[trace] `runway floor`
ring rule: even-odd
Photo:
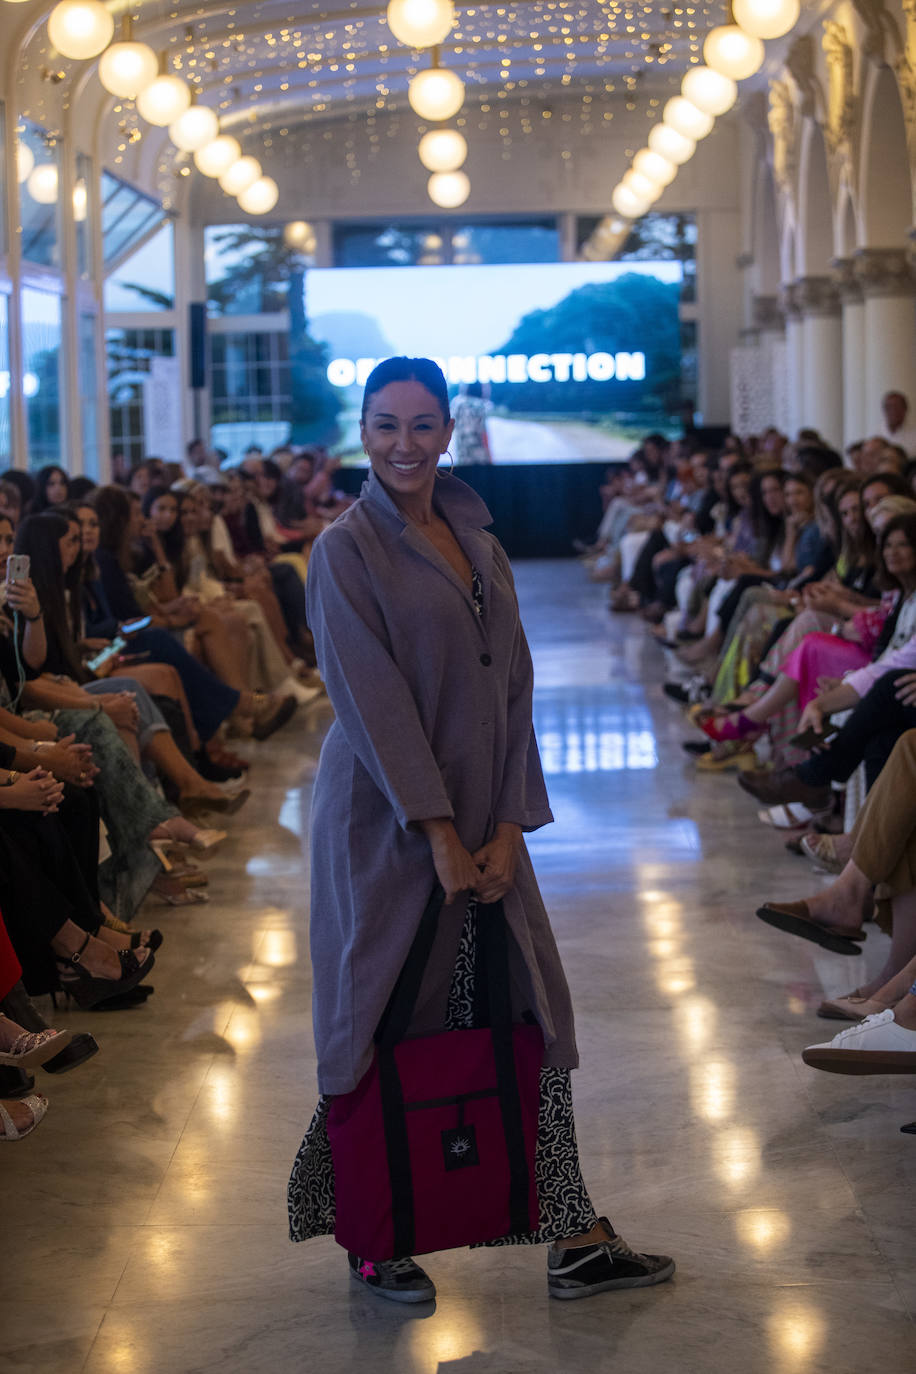
[[[344,1256],[330,1239],[293,1247],[286,1239],[285,1188],[289,1167],[314,1104],[304,827],[326,708],[259,747],[256,796],[211,867],[211,905],[186,912],[147,908],[146,920],[167,934],[152,980],[158,991],[143,1011],[58,1015],[57,1023],[92,1030],[103,1046],[97,1059],[62,1079],[40,1078],[52,1108],[35,1136],[1,1151],[0,1370],[46,1374],[345,1374],[536,1374],[583,1369],[671,1374],[901,1370],[913,1367],[916,1303],[916,1138],[898,1130],[916,1117],[916,1080],[840,1078],[806,1069],[798,1052],[839,1028],[813,1015],[820,998],[850,990],[864,965],[877,968],[884,938],[876,934],[861,962],[831,955],[759,924],[752,914],[762,896],[798,897],[820,880],[757,821],[754,807],[729,776],[697,777],[679,746],[685,725],[661,693],[662,657],[633,618],[608,617],[603,589],[589,586],[575,563],[522,563],[516,575],[537,669],[536,721],[556,822],[529,842],[575,997],[582,1067],[574,1077],[581,1158],[591,1195],[633,1245],[675,1255],[679,1273],[663,1287],[558,1304],[545,1296],[544,1251],[528,1248],[448,1252],[423,1261],[439,1287],[437,1304],[408,1310],[380,1301],[349,1281]]]

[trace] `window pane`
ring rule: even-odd
[[[106,265],[112,263],[160,220],[165,219],[165,214],[158,202],[104,170],[101,177],[103,258]]]
[[[174,308],[175,298],[174,263],[174,226],[169,220],[106,279],[104,287],[104,304],[107,313],[169,310]]]
[[[153,357],[174,357],[174,334],[172,330],[139,330],[114,328],[106,332],[106,346],[111,434],[130,465],[144,457],[144,385]]]
[[[282,225],[222,225],[205,227],[205,264],[209,313],[214,316],[281,312],[287,308],[290,267],[300,261],[284,244]]]
[[[61,440],[61,397],[60,374],[62,343],[61,318],[61,298],[55,294],[25,287],[22,292],[22,334],[24,367],[23,390],[25,401],[28,457],[28,466],[33,469],[52,463],[65,463]]]
[[[45,266],[59,266],[59,180],[60,142],[42,128],[23,118],[17,128],[17,175],[20,181],[21,251],[24,259]]]
[[[493,264],[554,262],[559,260],[559,235],[555,220],[546,220],[541,222],[513,223],[480,223],[457,227],[451,234],[452,260],[455,264],[489,263]]]

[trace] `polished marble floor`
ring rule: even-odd
[[[916,1117],[916,1082],[836,1077],[805,1069],[798,1049],[831,1033],[813,1014],[820,997],[849,990],[859,972],[851,963],[764,928],[752,915],[760,896],[800,896],[812,879],[728,776],[696,778],[680,747],[682,719],[661,694],[662,657],[633,618],[608,618],[603,596],[571,562],[519,566],[519,593],[537,665],[536,720],[557,823],[530,840],[577,1004],[582,1067],[575,1080],[581,1154],[589,1190],[630,1242],[677,1256],[677,1279],[660,1288],[559,1305],[544,1296],[544,1253],[526,1248],[440,1254],[426,1262],[440,1290],[435,1309],[401,1310],[352,1287],[333,1241],[291,1247],[285,1231],[285,1179],[314,1100],[307,947],[307,874],[301,842],[326,709],[320,708],[259,750],[256,797],[211,866],[212,905],[188,913],[154,912],[167,936],[153,976],[157,993],[144,1011],[67,1018],[99,1036],[103,1053],[77,1073],[40,1084],[53,1098],[48,1117],[34,1137],[1,1152],[0,1369],[45,1374],[300,1374],[431,1374],[432,1370],[496,1374],[579,1370],[811,1374],[913,1369],[916,1343],[916,1139],[897,1128]],[[880,960],[879,935],[863,962]]]

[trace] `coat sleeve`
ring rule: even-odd
[[[494,812],[495,823],[507,822],[519,825],[524,830],[529,831],[553,822],[532,722],[533,665],[516,602],[516,618],[508,685],[506,762]],[[510,595],[515,599],[514,584],[508,560],[497,555],[497,565],[508,586]]]
[[[309,563],[307,584],[308,620],[314,637],[318,664],[339,724],[354,753],[393,809],[403,829],[417,821],[455,816],[409,687],[392,656],[383,617],[363,558],[347,531],[333,526],[314,544]]]

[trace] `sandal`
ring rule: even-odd
[[[14,1141],[23,1139],[34,1131],[43,1119],[48,1109],[48,1101],[42,1094],[34,1094],[21,1099],[22,1103],[32,1112],[32,1123],[22,1130],[17,1129],[10,1114],[4,1105],[0,1101],[0,1124],[2,1128],[0,1135],[0,1140]]]
[[[861,928],[853,936],[837,928],[820,924],[812,918],[806,902],[802,901],[791,903],[767,903],[757,909],[756,915],[761,920],[782,931],[810,941],[832,952],[847,955],[858,955],[862,953],[861,945],[868,936]]]
[[[711,717],[699,724],[702,731],[711,739],[717,742],[734,742],[748,740],[765,732],[766,727],[751,720],[742,712],[724,717]]]
[[[802,836],[800,843],[800,852],[820,870],[836,875],[842,872],[844,864],[838,856],[836,850],[836,837],[832,835],[809,832]]]
[[[73,1037],[71,1032],[49,1029],[38,1032],[23,1031],[14,1041],[8,1050],[0,1051],[0,1064],[25,1070],[37,1067],[52,1059],[70,1043]]]
[[[150,894],[163,904],[173,907],[178,907],[203,904],[209,902],[208,894],[191,889],[176,881],[173,886],[173,881],[163,876],[154,881],[150,889]]]
[[[89,1009],[113,997],[122,995],[131,991],[151,972],[155,962],[155,955],[150,951],[147,959],[141,962],[132,950],[117,950],[121,968],[121,977],[115,980],[92,975],[82,966],[81,957],[92,936],[88,934],[79,949],[66,958],[58,958],[56,962],[61,989],[73,998],[79,1007]]]
[[[251,793],[249,788],[243,788],[233,793],[226,793],[218,797],[198,796],[186,796],[178,798],[178,806],[183,816],[189,819],[204,812],[216,812],[228,815],[235,815],[250,798]]]

